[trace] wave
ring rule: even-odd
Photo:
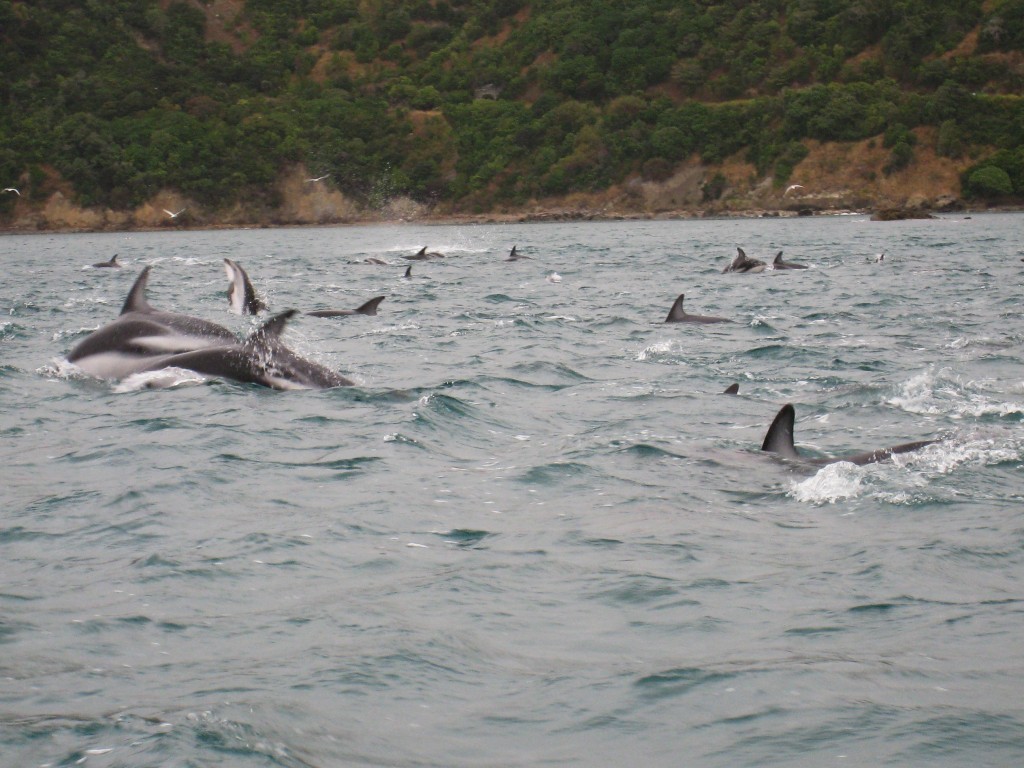
[[[898,391],[888,399],[887,403],[910,413],[925,415],[945,415],[955,419],[969,418],[982,419],[986,417],[1010,418],[1018,422],[1024,414],[1024,403],[1014,400],[1000,400],[1007,393],[990,391],[1000,382],[986,382],[975,380],[965,380],[947,368],[937,370],[930,368],[912,376],[897,387]]]

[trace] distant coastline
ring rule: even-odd
[[[822,209],[723,208],[715,206],[699,209],[692,208],[651,211],[629,211],[576,207],[552,206],[510,211],[470,213],[460,212],[443,213],[428,211],[409,216],[391,216],[370,212],[335,221],[285,221],[272,217],[268,220],[243,220],[219,221],[214,218],[177,225],[140,225],[127,222],[51,223],[35,216],[29,221],[0,224],[0,235],[72,233],[162,232],[276,228],[302,228],[389,225],[414,225],[433,226],[576,222],[653,221],[716,219],[775,219],[861,215],[870,216],[883,209],[893,210],[891,206]],[[974,206],[959,204],[940,208],[915,208],[906,215],[892,218],[928,218],[935,215],[969,215],[987,213],[1014,213],[1024,211],[1024,205]]]

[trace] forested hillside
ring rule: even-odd
[[[962,174],[959,195],[968,200],[1020,203],[1024,193],[1024,0],[552,0],[542,3],[500,0],[0,0],[0,184],[21,190],[0,195],[0,225],[55,198],[86,208],[128,211],[172,201],[189,206],[195,222],[216,223],[219,217],[277,220],[295,195],[320,194],[319,220],[335,220],[403,197],[442,212],[512,210],[539,200],[619,189],[626,205],[638,185],[663,183],[696,164],[703,203],[712,204],[731,193],[725,163],[742,166],[748,183],[779,195],[812,150],[835,143],[872,149],[882,166],[861,171],[865,190],[886,176],[927,176],[927,160],[941,159]]]

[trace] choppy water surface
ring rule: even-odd
[[[0,753],[10,766],[523,766],[1012,765],[1024,763],[1024,600],[1022,215],[975,215],[883,225],[862,218],[317,229],[3,237],[0,340]],[[356,388],[282,393],[229,382],[186,382],[166,390],[78,376],[61,358],[91,330],[115,318],[137,272],[151,263],[150,303],[250,332],[256,320],[228,315],[222,258],[240,261],[273,309],[353,308],[374,295],[387,294],[378,317],[295,318],[285,337],[291,347],[359,382]],[[889,464],[792,467],[757,451],[770,420],[785,401],[797,406],[796,442],[808,455],[837,455],[935,436],[946,441]],[[750,275],[720,274],[738,246],[767,261],[779,250],[812,269]],[[684,291],[688,312],[734,317],[733,325],[663,325],[673,298]],[[448,258],[411,264],[402,258],[425,244]],[[87,269],[117,252],[123,270]],[[512,244],[532,260],[504,262]]]

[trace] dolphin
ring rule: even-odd
[[[385,260],[377,257],[370,257],[366,259],[365,258],[364,263],[378,265],[386,265],[389,263]]]
[[[407,267],[403,276],[405,278],[411,278],[412,276],[412,267],[411,265]]]
[[[850,462],[860,466],[883,461],[895,455],[914,451],[926,446],[939,442],[938,440],[925,440],[902,444],[887,448],[842,457],[824,458],[810,458],[802,456],[797,450],[794,443],[794,431],[795,411],[792,404],[786,404],[780,410],[766,433],[761,449],[763,451],[774,453],[785,459],[800,461],[819,466],[840,462]]]
[[[739,383],[733,383],[724,390],[722,394],[737,395],[739,391]]]
[[[763,272],[766,267],[765,263],[761,260],[748,258],[742,248],[737,247],[737,255],[731,263],[723,271],[723,273],[735,272],[744,273],[754,273]]]
[[[142,271],[131,288],[118,318],[93,332],[75,346],[67,356],[68,361],[89,374],[100,378],[117,379],[142,371],[156,358],[237,342],[236,335],[223,326],[191,316],[157,310],[150,305],[144,295],[151,267],[147,266]]]
[[[246,272],[238,263],[228,258],[224,258],[224,264],[225,272],[229,281],[229,287],[227,293],[230,308],[235,314],[244,315],[254,315],[267,308],[266,304],[258,298]]]
[[[153,360],[142,370],[153,371],[171,367],[182,368],[204,375],[219,377],[245,383],[253,383],[280,390],[305,389],[324,389],[355,385],[352,381],[332,370],[299,356],[285,346],[280,338],[287,321],[297,314],[297,310],[291,309],[273,316],[243,341],[169,355]]]
[[[513,246],[506,261],[529,260],[531,257],[523,255],[517,253],[517,250],[516,246]]]
[[[116,262],[118,254],[114,254],[108,261],[99,262],[92,264],[92,267],[97,268],[121,268],[120,264]]]
[[[334,371],[299,356],[287,348],[280,339],[285,323],[298,312],[291,309],[272,317],[242,342],[228,329],[203,319],[154,309],[145,298],[146,285],[151,268],[147,266],[136,280],[117,319],[87,336],[68,355],[68,361],[97,378],[120,379],[133,374],[175,367],[246,383],[255,383],[277,389],[324,388],[350,386],[354,383]]]
[[[684,310],[683,306],[684,298],[684,294],[680,294],[672,306],[669,313],[664,322],[666,323],[683,322],[703,324],[729,322],[733,322],[728,319],[720,317],[688,314]]]
[[[404,257],[405,259],[414,260],[428,260],[444,258],[444,255],[438,252],[428,252],[425,245],[416,254]]]
[[[782,257],[784,252],[779,251],[772,263],[772,268],[775,270],[796,270],[809,269],[806,265],[798,263],[784,261]]]
[[[379,296],[371,299],[355,309],[333,310],[315,310],[306,312],[307,315],[327,318],[332,317],[347,316],[359,314],[373,316],[377,315],[377,306],[387,297],[383,296]]]

